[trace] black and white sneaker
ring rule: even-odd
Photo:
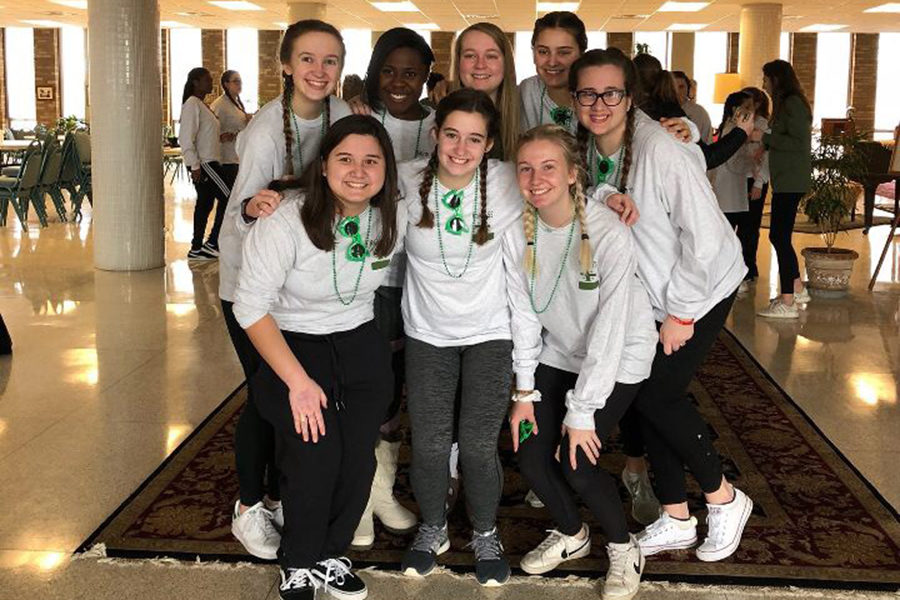
[[[279,587],[279,593],[281,600],[315,600],[316,592],[322,585],[319,579],[308,569],[281,569],[281,583]]]
[[[450,545],[446,523],[442,526],[433,526],[422,522],[411,545],[404,555],[401,565],[401,572],[408,576],[415,577],[424,577],[431,573],[436,566],[437,556],[449,550]]]
[[[475,559],[476,577],[481,586],[494,587],[504,585],[510,578],[511,572],[509,564],[503,554],[504,550],[496,527],[487,532],[474,532],[472,542],[468,545],[474,549]]]
[[[521,559],[520,564],[521,569],[530,575],[538,575],[546,573],[556,568],[564,562],[581,558],[589,555],[591,550],[591,539],[588,524],[583,524],[581,532],[574,536],[567,536],[556,530],[549,531],[550,535],[533,550],[529,552]]]
[[[317,579],[326,593],[337,600],[364,600],[368,594],[366,584],[361,578],[351,571],[352,564],[350,560],[344,557],[327,559],[319,562],[312,568],[313,576]]]
[[[219,249],[217,244],[207,241],[202,245],[202,249],[212,256],[219,257]]]
[[[212,260],[216,260],[217,256],[210,253],[202,247],[198,249],[191,249],[188,253],[187,258],[190,260],[200,260],[205,261]]]

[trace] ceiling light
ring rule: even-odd
[[[440,31],[440,26],[435,23],[404,23],[402,26],[406,28],[411,29],[415,31]]]
[[[189,27],[189,26],[180,22],[174,21],[160,21],[160,28],[178,28]]]
[[[708,26],[708,24],[700,24],[694,23],[692,24],[674,23],[668,26],[666,30],[673,31],[696,31],[701,30]]]
[[[877,6],[866,9],[862,12],[867,13],[900,13],[900,3],[887,3],[882,5]]]
[[[35,27],[44,28],[60,28],[66,25],[57,21],[47,20],[21,20],[21,22],[27,24],[31,25]]]
[[[614,19],[627,20],[641,19],[645,19],[649,17],[649,14],[622,14],[620,15],[615,15],[610,18]]]
[[[72,8],[82,9],[87,10],[87,0],[51,0],[52,3],[59,5],[66,6]]]
[[[550,12],[559,11],[576,12],[580,6],[580,2],[537,2],[537,12]]]
[[[378,10],[385,12],[420,12],[420,11],[413,2],[406,0],[407,1],[383,2],[372,2],[371,5]]]
[[[273,24],[280,28],[281,29],[287,29],[289,24],[286,22],[274,22]]]
[[[670,1],[666,1],[656,12],[697,12],[702,10],[710,4],[709,2],[692,2]]]
[[[209,17],[214,16],[210,13],[195,11],[186,11],[184,12],[178,12],[174,13],[178,16],[193,17]]]
[[[838,31],[844,29],[848,27],[847,25],[839,24],[813,24],[799,29],[800,32],[829,32]]]
[[[208,0],[208,3],[223,9],[238,11],[261,11],[265,9],[253,3],[241,0]]]

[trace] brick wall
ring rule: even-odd
[[[260,106],[277,97],[282,91],[281,65],[278,56],[283,31],[277,30],[259,30],[258,35],[258,51],[259,71],[258,94]]]
[[[614,47],[620,49],[629,57],[633,55],[634,51],[634,36],[632,32],[626,32],[618,33],[610,32],[607,36],[607,46],[611,48]]]
[[[855,108],[854,117],[858,130],[870,132],[874,129],[875,115],[875,104],[877,80],[877,65],[879,34],[871,34],[855,33],[852,40],[851,65],[850,83],[848,95],[848,105]],[[871,133],[867,136],[871,139]]]
[[[727,72],[736,73],[739,71],[739,44],[740,34],[736,32],[730,32],[728,35],[728,45]]]
[[[440,73],[448,79],[452,79],[451,75],[452,49],[454,36],[454,32],[432,32],[431,39],[431,44],[435,57],[435,63],[432,70]]]
[[[7,126],[8,120],[8,111],[6,90],[7,82],[5,71],[5,29],[0,27],[0,128]]]
[[[209,70],[212,76],[213,82],[213,89],[210,100],[221,95],[222,91],[220,83],[221,76],[225,69],[226,60],[225,47],[225,30],[212,30],[204,29],[201,33],[202,58],[203,66]]]
[[[161,106],[162,124],[168,124],[171,122],[170,91],[170,78],[169,74],[170,70],[169,43],[169,29],[160,29],[160,62],[161,84]]]
[[[37,122],[48,126],[55,126],[56,121],[61,115],[61,92],[59,66],[59,29],[45,28],[34,28],[35,75],[35,84],[36,88],[49,87],[52,91],[52,99],[36,99]]]
[[[791,62],[807,98],[813,107],[814,102],[816,75],[817,37],[817,33],[792,33]]]

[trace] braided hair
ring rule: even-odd
[[[463,88],[448,95],[438,104],[435,114],[435,130],[439,132],[450,114],[457,111],[478,114],[485,119],[487,133],[486,137],[488,142],[496,140],[499,133],[499,113],[488,95],[483,92],[471,89]],[[423,171],[419,192],[422,210],[422,215],[416,226],[424,228],[434,228],[434,217],[429,205],[429,197],[439,166],[438,152],[436,147]],[[488,157],[486,151],[479,166],[480,203],[479,224],[472,237],[475,243],[482,245],[488,241],[490,236],[487,207],[487,181]]]
[[[220,78],[220,82],[223,92],[233,105],[246,114],[245,106],[239,96],[232,96],[226,85],[232,76],[239,74],[236,70],[225,70]]]

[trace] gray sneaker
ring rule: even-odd
[[[660,504],[654,493],[649,477],[646,471],[642,473],[634,473],[626,469],[622,473],[622,480],[632,500],[632,516],[639,523],[646,526],[655,521],[659,518]]]
[[[418,531],[410,547],[404,555],[401,565],[401,572],[408,576],[417,577],[423,577],[434,571],[437,556],[447,551],[450,547],[446,523],[439,527],[423,523],[419,527]]]
[[[508,563],[503,554],[504,550],[496,528],[484,533],[474,532],[472,542],[468,545],[473,548],[475,555],[476,577],[480,584],[487,587],[496,587],[505,584],[510,578],[511,571]]]

